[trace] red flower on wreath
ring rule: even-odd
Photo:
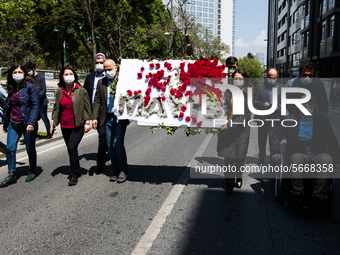
[[[192,117],[192,121],[195,125],[197,122],[197,118],[195,116],[193,119]]]
[[[159,69],[160,68],[160,64],[158,63],[156,63],[155,67],[156,65],[156,69]]]
[[[201,121],[195,124],[199,127],[201,127],[203,122]]]
[[[143,76],[142,73],[138,73],[137,75],[139,79],[142,79]]]
[[[132,96],[132,94],[133,94],[131,90],[127,90],[127,94],[130,96]]]
[[[179,118],[183,118],[184,117],[184,113],[182,111],[179,115]]]
[[[188,116],[184,119],[189,122],[190,121],[190,117]]]
[[[154,68],[154,63],[150,63],[149,66],[150,68]]]
[[[184,112],[188,109],[187,108],[186,106],[182,106],[181,109],[182,112]]]

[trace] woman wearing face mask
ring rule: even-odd
[[[38,126],[37,122],[39,110],[39,102],[38,91],[33,81],[29,76],[25,68],[19,64],[15,64],[7,72],[8,76],[7,83],[8,96],[4,108],[4,112],[3,125],[4,131],[7,135],[7,141],[6,152],[9,176],[4,181],[0,183],[0,187],[5,187],[11,184],[16,183],[17,179],[16,172],[16,154],[17,144],[22,134],[24,135],[24,139],[29,160],[29,170],[26,182],[32,181],[35,177],[35,171],[37,159],[35,144]]]
[[[69,155],[70,167],[69,185],[76,185],[81,174],[78,155],[78,146],[84,134],[90,130],[90,120],[92,119],[91,108],[87,90],[85,89],[79,84],[77,75],[73,69],[69,67],[63,67],[60,73],[59,80],[59,84],[60,89],[56,92],[56,99],[52,114],[51,129],[51,133],[59,123],[60,124],[64,140],[67,146]]]
[[[244,115],[233,115],[233,95],[229,90],[225,91],[225,103],[227,107],[227,113],[228,123],[222,126],[218,136],[217,152],[219,157],[224,157],[225,161],[225,167],[229,171],[225,172],[226,190],[228,194],[232,193],[234,187],[241,188],[242,184],[242,175],[241,168],[244,164],[248,148],[250,132],[250,128],[247,124],[251,117],[251,113],[248,108],[247,103],[247,89],[249,86],[253,87],[249,80],[247,75],[243,69],[236,69],[232,76],[232,81],[234,85],[241,89],[244,95]],[[245,126],[242,124],[231,124],[234,123],[243,123],[245,120]]]

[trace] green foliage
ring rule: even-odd
[[[263,70],[261,66],[261,64],[257,59],[245,57],[238,60],[238,68],[243,69],[244,69],[251,79],[252,78],[257,78],[262,77]]]
[[[152,127],[151,130],[152,128],[152,133],[154,133],[158,130],[156,129],[164,129],[168,136],[169,135],[174,135],[177,129],[178,129],[177,127],[165,126],[163,122],[162,124],[160,124],[156,127]]]

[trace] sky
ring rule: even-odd
[[[268,0],[236,0],[235,29],[235,55],[237,58],[241,58],[247,55],[248,51],[254,54],[257,52],[263,52],[266,56],[267,48],[267,42],[263,39],[267,39],[267,34],[268,4]]]

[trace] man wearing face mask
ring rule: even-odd
[[[93,118],[92,125],[94,129],[103,126],[105,127],[107,145],[111,161],[111,165],[114,174],[110,179],[110,181],[116,181],[119,183],[125,182],[127,175],[127,159],[124,144],[124,139],[127,126],[130,122],[127,120],[118,120],[113,111],[117,80],[118,82],[117,67],[112,59],[109,59],[104,62],[104,68],[106,73],[106,77],[98,81],[97,87],[93,104]]]
[[[269,140],[271,139],[271,135],[274,131],[276,127],[275,124],[273,127],[271,121],[265,121],[268,119],[282,119],[280,111],[281,101],[281,89],[283,85],[277,82],[278,74],[276,69],[272,68],[268,70],[266,81],[262,83],[257,84],[256,91],[254,97],[253,103],[254,107],[258,110],[267,110],[272,107],[273,99],[273,87],[277,88],[278,95],[277,96],[278,100],[278,104],[275,110],[272,114],[264,116],[255,116],[254,119],[261,119],[264,123],[264,125],[258,128],[258,136],[259,156],[258,165],[264,165],[264,159],[266,155],[266,146],[268,134],[269,134]],[[277,124],[277,122],[274,123]]]
[[[93,103],[98,82],[98,81],[106,76],[106,74],[104,70],[104,63],[106,59],[104,54],[100,53],[99,52],[96,56],[95,60],[96,66],[96,71],[92,72],[87,75],[85,80],[84,87],[88,92],[89,97],[91,106],[92,110],[93,108]],[[97,129],[98,133],[98,142],[97,165],[97,171],[100,173],[104,171],[105,163],[105,156],[107,151],[107,147],[105,135],[105,127],[100,125]]]
[[[327,116],[328,112],[328,101],[326,93],[325,86],[321,81],[315,78],[316,66],[313,62],[307,62],[309,61],[300,63],[299,73],[299,77],[293,83],[292,87],[296,87],[308,89],[311,93],[311,94],[315,99],[316,109],[319,114],[323,116]],[[288,104],[287,107],[288,112],[291,114],[299,112],[299,109],[294,105]],[[286,97],[291,98],[300,98],[302,93],[291,93]]]
[[[312,207],[319,207],[325,197],[325,193],[328,182],[335,170],[340,171],[340,150],[338,142],[328,118],[319,114],[315,113],[315,105],[316,99],[312,96],[309,102],[303,104],[307,111],[306,113],[300,112],[296,114],[287,116],[287,124],[289,126],[288,119],[294,119],[297,124],[295,127],[285,127],[280,126],[274,133],[270,148],[273,161],[278,162],[280,159],[280,142],[285,134],[287,142],[285,152],[285,156],[290,160],[290,166],[295,166],[299,169],[313,169],[316,171],[292,171],[293,177],[293,204],[297,206],[302,205],[304,193],[304,183],[303,178],[317,178],[316,184],[314,190],[311,201]],[[321,171],[318,170],[320,165]]]
[[[35,65],[35,64],[29,61],[25,65],[25,69],[26,67],[29,76],[32,77],[38,88],[39,100],[40,107],[39,108],[39,112],[40,116],[44,123],[47,133],[46,139],[47,138],[52,138],[53,134],[50,133],[50,122],[47,115],[47,111],[49,102],[47,97],[46,96],[46,90],[47,92],[45,78],[40,73],[36,72]]]

